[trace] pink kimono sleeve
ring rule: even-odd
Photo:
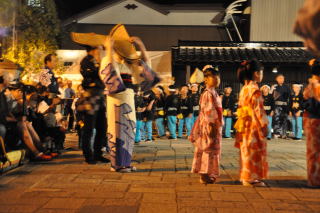
[[[217,101],[213,100],[217,97],[215,97],[209,92],[205,92],[203,95],[202,102],[200,103],[201,107],[201,110],[204,114],[204,121],[209,124],[209,123],[213,123],[220,126],[221,124],[221,119],[217,110],[217,106],[216,105]]]

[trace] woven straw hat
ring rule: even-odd
[[[112,28],[109,35],[114,41],[114,50],[122,57],[131,60],[135,60],[140,58],[140,56],[138,55],[135,47],[131,41],[130,37],[127,31],[124,26],[125,25],[119,24]],[[71,32],[71,37],[74,42],[84,45],[87,45],[95,47],[97,46],[104,45],[104,43],[108,35],[104,35],[93,33],[79,33]]]
[[[71,32],[71,39],[75,42],[83,45],[87,45],[95,47],[99,46],[104,44],[105,41],[108,36],[107,35],[103,35],[94,33],[79,33]]]
[[[110,32],[110,34],[109,34],[114,41],[114,48],[117,53],[121,56],[127,59],[131,60],[135,60],[140,58],[140,56],[138,55],[135,47],[131,41],[130,37],[126,29],[123,24],[117,24]]]

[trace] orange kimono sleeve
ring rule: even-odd
[[[251,102],[253,111],[254,111],[254,115],[256,116],[256,121],[260,127],[260,128],[264,128],[267,127],[268,123],[268,119],[265,111],[264,108],[263,102],[264,102],[260,91],[258,90],[254,92]]]
[[[313,92],[314,98],[318,101],[320,101],[320,85],[318,82],[313,88]]]

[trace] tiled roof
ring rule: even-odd
[[[210,45],[203,45],[209,43],[201,42],[195,42],[191,44],[179,41],[180,46],[176,47],[172,47],[172,59],[174,64],[207,63],[237,63],[245,60],[256,59],[264,63],[272,63],[276,64],[289,63],[305,63],[313,57],[309,52],[304,49],[300,43],[285,42],[253,43],[218,43],[214,42]]]

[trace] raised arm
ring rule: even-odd
[[[131,37],[131,42],[132,42],[137,45],[137,46],[141,52],[141,59],[145,62],[146,62],[150,67],[151,63],[150,59],[148,55],[144,44],[139,37]]]
[[[110,36],[107,36],[105,40],[104,46],[106,51],[106,56],[104,58],[105,62],[104,60],[105,65],[107,65],[113,62],[113,41]]]

